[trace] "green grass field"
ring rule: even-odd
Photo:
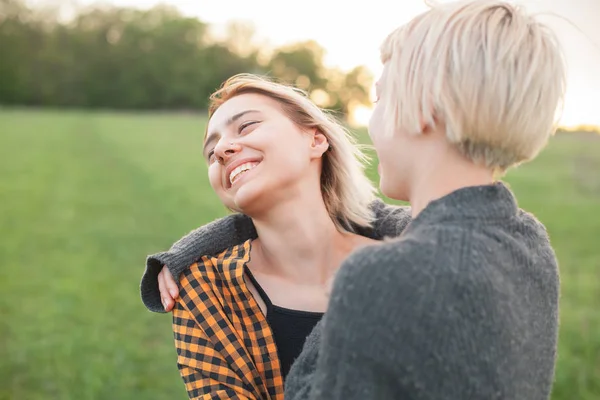
[[[138,289],[146,255],[169,247],[171,243],[190,230],[226,213],[208,184],[200,154],[203,120],[197,116],[0,110],[0,294],[0,400],[67,399],[183,399],[187,397],[178,374],[169,316],[149,313],[141,303]],[[512,172],[506,179],[519,197],[520,206],[535,213],[548,228],[560,262],[562,285],[560,346],[553,400],[590,400],[600,398],[600,192],[600,136],[567,134],[556,136],[539,159]]]

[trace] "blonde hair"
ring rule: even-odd
[[[371,203],[375,198],[376,189],[365,174],[366,155],[362,152],[354,137],[332,116],[326,113],[309,99],[306,92],[294,87],[272,81],[264,77],[248,74],[238,74],[225,81],[219,89],[210,96],[209,119],[220,106],[233,97],[249,93],[262,95],[277,101],[288,118],[301,128],[308,129],[315,128],[328,138],[330,149],[324,153],[322,159],[321,190],[326,207],[337,228],[342,231],[353,231],[355,226],[370,227],[374,219]]]
[[[381,61],[388,64],[386,77],[382,82],[382,96],[386,101],[385,120],[388,134],[401,130],[417,134],[426,126],[434,127],[441,123],[449,141],[457,146],[463,155],[475,162],[500,172],[535,157],[556,131],[559,113],[564,97],[566,78],[566,68],[562,51],[556,37],[550,29],[525,13],[521,7],[503,1],[477,0],[439,4],[392,32],[381,45]]]

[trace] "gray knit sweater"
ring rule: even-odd
[[[549,398],[554,372],[557,341],[559,282],[557,262],[544,227],[531,215],[519,209],[511,192],[502,184],[461,189],[431,203],[417,216],[397,239],[356,251],[342,265],[335,280],[327,313],[306,341],[304,349],[287,377],[285,400],[315,399],[332,400],[380,400],[395,399],[418,400],[500,400],[544,400]]]
[[[242,214],[234,214],[216,220],[191,232],[178,241],[167,251],[148,256],[146,262],[146,268],[142,278],[140,288],[142,300],[146,307],[151,311],[161,313],[165,312],[161,302],[157,278],[163,266],[167,265],[173,276],[177,277],[192,264],[204,255],[215,255],[230,247],[244,242],[257,236],[254,226],[250,218]],[[357,233],[375,239],[382,239],[386,237],[397,237],[411,220],[409,207],[388,205],[377,199],[371,206],[375,216],[375,220],[372,229],[351,227]]]

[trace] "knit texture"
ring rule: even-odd
[[[557,260],[544,227],[535,217],[519,209],[513,195],[504,184],[498,184],[461,189],[431,203],[412,221],[399,238],[363,248],[353,253],[341,266],[335,280],[327,313],[308,338],[286,381],[285,400],[315,399],[338,400],[404,399],[417,400],[463,399],[544,400],[549,398],[553,380],[557,345],[559,281]]]
[[[178,241],[167,251],[154,254],[147,257],[146,262],[146,268],[141,279],[140,290],[143,303],[152,312],[165,313],[158,288],[158,275],[165,264],[173,276],[178,278],[184,270],[203,256],[210,256],[218,254],[229,248],[242,243],[249,239],[258,237],[251,219],[247,216],[242,214],[233,214],[214,221],[189,233]],[[388,205],[379,200],[375,200],[371,207],[376,217],[372,228],[352,227],[356,233],[375,239],[398,236],[410,221],[410,207]]]

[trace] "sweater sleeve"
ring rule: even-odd
[[[146,267],[141,280],[140,289],[141,297],[144,304],[151,312],[165,313],[160,297],[158,286],[158,275],[162,269],[166,265],[176,281],[184,270],[204,255],[215,255],[230,247],[234,246],[256,237],[256,231],[250,218],[242,214],[234,214],[216,220],[208,224],[194,230],[179,240],[167,251],[161,252],[148,256],[146,260]]]
[[[182,272],[201,257],[205,255],[215,255],[228,248],[241,243],[249,239],[255,239],[257,235],[254,225],[249,217],[243,214],[234,214],[216,220],[202,227],[195,229],[175,243],[168,251],[160,252],[147,257],[145,269],[141,280],[140,289],[141,297],[144,304],[151,312],[165,313],[160,297],[160,293],[158,289],[158,275],[165,264],[173,276],[178,278]],[[396,206],[388,205],[380,200],[375,200],[371,206],[375,215],[375,220],[372,228],[367,228],[354,227],[358,234],[376,239],[382,239],[389,236],[394,237],[400,235],[410,220],[410,208],[405,206]]]
[[[413,252],[408,245],[403,249],[393,244],[386,244],[377,249],[368,247],[352,255],[341,268],[335,282],[328,310],[323,320],[320,344],[312,348],[313,357],[318,354],[314,369],[291,369],[286,388],[286,399],[293,400],[321,399],[336,400],[476,398],[493,398],[503,388],[496,379],[498,368],[504,368],[502,344],[509,344],[503,334],[502,324],[512,322],[498,317],[492,289],[486,280],[462,270],[460,276],[451,268],[445,268],[439,257],[440,252],[430,247]]]

